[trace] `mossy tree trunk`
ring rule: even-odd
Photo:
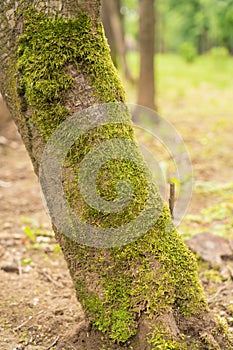
[[[62,248],[77,293],[77,297],[83,306],[87,320],[85,329],[80,330],[80,349],[92,349],[90,344],[94,342],[97,349],[217,349],[219,343],[221,349],[231,349],[232,345],[226,335],[211,317],[203,291],[197,276],[196,262],[192,254],[184,244],[172,223],[167,206],[162,201],[155,186],[153,201],[155,214],[158,206],[162,208],[159,218],[151,229],[140,238],[126,245],[115,248],[98,249],[79,244],[69,238],[54,226],[56,238]],[[0,89],[10,109],[32,161],[37,176],[42,156],[47,141],[60,124],[70,116],[97,103],[124,102],[125,98],[118,76],[112,63],[100,21],[98,0],[80,1],[65,0],[57,1],[4,1],[0,11],[1,37],[0,53],[2,65],[0,73]],[[120,159],[110,163],[103,171],[104,176],[100,183],[103,187],[103,195],[108,201],[112,198],[116,183],[114,176],[119,180],[125,177],[134,184],[135,197],[125,214],[107,215],[94,211],[83,201],[73,177],[80,162],[93,146],[105,140],[117,138],[133,139],[132,127],[128,124],[116,127],[115,123],[96,128],[78,140],[70,155],[67,167],[63,174],[65,190],[69,195],[70,204],[75,212],[82,214],[84,220],[102,227],[120,226],[140,213],[146,200],[146,183],[138,170],[129,170],[129,164]]]

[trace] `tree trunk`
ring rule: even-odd
[[[100,22],[98,0],[80,1],[65,0],[59,1],[12,1],[3,2],[0,10],[1,36],[0,54],[2,65],[0,73],[0,88],[7,102],[30,156],[37,176],[42,165],[42,179],[48,175],[43,167],[46,142],[52,140],[55,131],[64,121],[68,122],[76,114],[75,122],[82,126],[83,118],[88,117],[92,126],[73,143],[66,157],[62,171],[63,187],[73,211],[82,218],[82,223],[88,223],[89,227],[108,229],[111,233],[133,223],[127,237],[122,235],[113,247],[105,247],[97,240],[88,245],[80,244],[83,232],[75,232],[72,236],[59,230],[59,217],[52,218],[56,238],[63,251],[79,300],[82,304],[86,315],[86,328],[79,330],[77,347],[83,350],[96,348],[101,349],[217,349],[218,343],[221,349],[231,349],[232,345],[227,334],[219,331],[221,327],[211,318],[203,291],[197,276],[197,267],[194,257],[182,241],[171,220],[168,208],[162,201],[155,185],[150,186],[149,177],[134,142],[132,126],[128,120],[127,110],[123,109],[119,120],[118,107],[109,110],[109,123],[97,123],[99,115],[93,112],[80,114],[84,109],[99,103],[124,102],[124,92],[111,60]],[[101,147],[102,142],[115,141],[125,142],[131,150],[131,156],[124,159],[111,158],[100,168],[97,183],[98,190],[108,203],[116,197],[116,185],[125,178],[132,183],[134,194],[130,203],[121,211],[100,211],[89,205],[78,186],[78,172],[93,147]],[[150,214],[140,227],[133,224],[148,205]],[[50,154],[51,172],[57,160],[55,156],[57,143]],[[150,219],[154,224],[143,234],[144,227]],[[92,169],[86,169],[86,178],[92,177]],[[70,137],[73,128],[67,128],[65,137]],[[138,161],[140,166],[131,163],[132,157]],[[138,240],[134,233],[141,230]],[[132,234],[136,237],[127,244]],[[51,202],[57,193],[51,193]],[[114,153],[114,146],[109,150]],[[56,173],[53,180],[60,175]]]
[[[139,0],[139,42],[140,64],[139,84],[138,89],[138,104],[152,109],[153,111],[155,108],[155,71],[154,67],[155,45],[155,13],[154,0]]]
[[[117,43],[114,39],[114,35],[111,23],[109,11],[108,1],[104,0],[102,2],[101,11],[101,15],[104,28],[106,37],[107,37],[108,43],[110,47],[111,55],[112,60],[116,68],[117,67],[118,69],[117,55],[118,57],[117,47]]]
[[[122,68],[125,76],[129,81],[133,81],[133,79],[127,62],[126,55],[126,48],[124,30],[123,19],[121,18],[120,9],[121,5],[119,0],[102,0],[102,18],[106,36],[111,49],[111,55],[114,63],[117,68],[120,67]]]

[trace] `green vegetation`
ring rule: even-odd
[[[197,57],[197,51],[195,47],[192,43],[186,42],[185,42],[180,45],[180,49],[179,50],[181,55],[184,59],[186,62],[190,63],[194,62],[194,61]]]
[[[182,338],[180,334],[180,337],[181,343],[174,340],[171,340],[172,337],[169,331],[165,328],[163,328],[159,326],[155,328],[151,334],[151,339],[147,342],[152,345],[152,346],[151,350],[187,350],[187,346],[185,342],[182,343]]]
[[[49,249],[49,251],[52,251],[56,253],[60,253],[61,249],[59,245],[58,244],[54,242],[54,232],[44,227],[36,220],[32,218],[26,217],[21,217],[21,220],[23,224],[22,229],[25,235],[25,243],[27,248],[30,249],[41,250],[45,250]],[[28,264],[31,262],[26,259],[21,262],[23,264]]]
[[[157,85],[158,95],[166,99],[172,95],[173,99],[172,102],[179,97],[185,99],[187,92],[194,88],[196,89],[203,84],[208,84],[208,88],[230,90],[233,86],[233,82],[231,78],[233,74],[233,61],[232,57],[224,55],[221,59],[221,66],[218,58],[220,54],[219,50],[214,50],[207,54],[202,56],[198,56],[194,63],[190,65],[183,60],[179,55],[169,54],[158,54],[155,59],[156,61],[156,69]],[[139,55],[135,52],[129,52],[127,56],[128,62],[134,76],[137,77],[139,73]],[[136,89],[126,81],[124,81],[124,87],[126,84],[126,90],[128,98],[131,102],[135,100]],[[206,106],[207,109],[210,106]]]
[[[222,47],[226,48],[228,52],[233,52],[232,30],[233,24],[233,0],[188,0],[160,0],[156,2],[157,4],[157,29],[156,42],[159,52],[179,52],[181,47],[184,43],[188,43],[200,54],[207,52],[213,47]],[[137,39],[138,28],[137,21],[138,17],[137,8],[138,2],[135,0],[122,0],[122,11],[126,25],[126,34],[136,41]]]
[[[190,153],[194,168],[194,177],[195,183],[193,195],[193,203],[200,200],[201,204],[195,212],[191,209],[179,227],[179,231],[185,239],[193,235],[205,231],[209,231],[228,238],[233,238],[232,233],[233,222],[232,218],[233,202],[232,192],[233,188],[231,172],[233,165],[232,157],[229,158],[232,136],[231,130],[233,126],[231,105],[233,86],[233,58],[223,53],[226,51],[213,49],[210,53],[199,57],[191,65],[187,63],[179,55],[160,55],[156,56],[157,68],[157,91],[159,103],[159,114],[171,122],[181,133]],[[128,53],[128,60],[135,76],[138,76],[138,55],[134,53]],[[155,155],[158,150],[154,147],[151,139],[140,139],[143,135],[137,133],[138,140],[144,143]],[[125,81],[129,101],[135,101],[136,92],[134,88]],[[211,172],[203,178],[204,167],[212,168]],[[203,169],[201,174],[196,168],[196,164]],[[169,164],[165,157],[167,168]]]

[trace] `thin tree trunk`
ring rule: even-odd
[[[123,212],[101,212],[92,208],[84,199],[78,187],[77,173],[89,151],[103,142],[116,139],[124,140],[134,145],[132,128],[128,120],[127,112],[123,110],[122,120],[117,119],[116,113],[109,114],[111,123],[96,126],[95,119],[99,115],[94,113],[87,114],[93,127],[75,142],[67,156],[63,169],[63,187],[73,211],[92,227],[103,228],[120,228],[136,219],[149,202],[152,215],[149,220],[159,213],[159,217],[145,234],[128,244],[112,248],[96,248],[81,244],[56,228],[57,217],[52,219],[56,238],[63,251],[79,299],[83,306],[87,321],[86,328],[79,330],[77,347],[83,350],[100,349],[195,349],[212,349],[220,344],[221,349],[231,349],[232,344],[225,333],[217,331],[216,322],[211,318],[202,288],[198,279],[195,259],[178,234],[171,220],[168,208],[162,201],[155,185],[150,189],[146,176],[140,168],[131,164],[130,159],[112,159],[101,169],[98,181],[98,188],[103,198],[110,202],[115,198],[116,184],[125,178],[133,184],[134,196],[131,202]],[[2,64],[0,76],[0,88],[16,122],[37,174],[39,169],[47,141],[52,138],[57,127],[72,116],[97,103],[124,102],[124,92],[111,60],[99,21],[99,1],[26,1],[13,1],[4,1],[0,11],[1,37],[0,55]],[[132,149],[132,156],[140,161],[140,156],[135,145]],[[51,171],[57,160],[51,153]],[[86,177],[91,177],[92,169],[87,169]],[[130,234],[134,234],[138,228],[135,224]],[[75,118],[81,125],[84,120]],[[67,138],[72,130],[67,129]],[[81,238],[83,232],[76,232]],[[128,237],[121,236],[121,242]],[[56,146],[52,151],[56,153]]]
[[[150,108],[154,110],[156,108],[155,103],[155,69],[154,65],[155,47],[155,11],[154,0],[139,0],[139,42],[140,64],[140,70],[138,90],[138,99],[137,97],[138,104]]]
[[[121,4],[119,0],[102,0],[102,17],[105,30],[106,34],[111,50],[113,60],[115,65],[122,68],[125,76],[129,81],[133,81],[133,79],[127,62],[126,55],[126,47],[124,31],[123,19],[121,18],[120,9]]]
[[[102,20],[105,32],[111,52],[111,56],[114,64],[118,69],[118,62],[117,55],[118,57],[117,47],[117,43],[115,40],[115,39],[111,23],[109,11],[109,6],[108,1],[104,0],[102,1],[101,12]]]

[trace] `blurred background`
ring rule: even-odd
[[[180,231],[185,237],[207,230],[222,236],[233,237],[233,176],[233,159],[232,155],[233,145],[233,113],[232,109],[233,89],[233,0],[103,0],[102,17],[113,60],[119,71],[124,84],[129,102],[137,103],[156,110],[160,115],[174,125],[181,134],[184,140],[191,158],[194,174],[194,185],[193,196],[189,212],[180,226]],[[171,180],[171,160],[166,152],[159,147],[155,140],[136,129],[136,135],[139,141],[148,147],[155,154],[168,182]],[[178,190],[181,184],[175,183]],[[156,131],[156,122],[153,127]]]
[[[193,165],[193,189],[190,207],[178,229],[187,243],[196,238],[196,242],[189,244],[199,255],[199,274],[206,291],[210,307],[214,314],[218,314],[226,318],[233,332],[233,262],[232,258],[233,240],[233,0],[102,0],[102,16],[113,60],[118,70],[125,88],[128,102],[137,103],[157,111],[159,115],[173,125],[182,136]],[[66,344],[73,341],[70,334],[67,340],[66,332],[77,334],[76,325],[84,318],[81,309],[77,309],[71,281],[59,247],[55,241],[50,222],[43,207],[37,178],[34,174],[30,160],[2,98],[0,98],[0,295],[1,304],[0,319],[0,349],[31,349],[38,343],[38,349],[51,348],[51,343],[56,344],[58,333]],[[156,120],[140,120],[140,125],[144,128],[134,128],[138,142],[152,153],[168,187],[171,180],[175,183],[177,195],[183,184],[174,175],[174,160],[164,146],[145,129],[153,129],[155,135],[160,123]],[[216,266],[216,258],[220,264]]]

